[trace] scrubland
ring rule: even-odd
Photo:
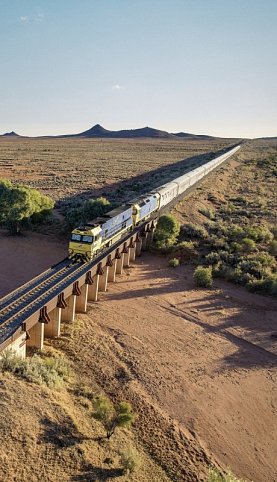
[[[258,482],[274,482],[276,478],[275,450],[276,436],[274,425],[276,414],[276,302],[273,298],[251,293],[241,286],[216,277],[212,288],[196,288],[193,281],[193,267],[213,251],[219,253],[227,247],[211,243],[230,243],[225,231],[214,235],[210,227],[219,224],[227,227],[238,224],[244,231],[255,225],[272,232],[275,198],[273,178],[276,174],[263,165],[263,160],[276,153],[276,142],[260,140],[246,143],[239,154],[207,179],[175,206],[172,212],[182,223],[207,232],[204,238],[193,236],[182,242],[192,243],[189,249],[173,255],[145,254],[109,287],[108,292],[100,294],[99,303],[90,303],[87,314],[77,316],[74,322],[63,324],[61,338],[46,342],[44,357],[64,358],[71,371],[63,386],[58,389],[24,380],[11,373],[1,373],[0,378],[0,461],[0,479],[7,481],[94,481],[111,480],[196,482],[208,480],[209,466],[214,465],[223,471],[228,467],[239,477]],[[27,183],[55,197],[63,208],[72,203],[80,190],[86,195],[97,196],[106,193],[119,199],[132,196],[143,187],[143,182],[154,182],[150,171],[155,171],[158,180],[179,172],[181,168],[199,162],[199,156],[228,145],[231,141],[198,142],[145,141],[5,140],[0,141],[1,159],[1,176]],[[10,276],[9,260],[13,260],[14,279],[9,282],[17,283],[16,266],[20,267],[21,281],[34,273],[38,262],[41,271],[66,250],[66,236],[60,236],[58,243],[51,234],[27,234],[22,239],[9,238],[2,234],[0,240],[5,249],[1,275],[1,291]],[[137,415],[133,428],[120,430],[109,442],[103,441],[103,426],[92,417],[94,396],[104,392],[114,402],[129,401]],[[140,463],[135,471],[128,476],[122,472],[121,450],[135,450]],[[272,240],[255,241],[254,251],[242,254],[250,257],[270,249]],[[167,266],[171,256],[179,260],[175,267]],[[77,173],[79,165],[86,165],[87,171],[81,170],[81,183]],[[21,243],[29,254],[22,257]]]

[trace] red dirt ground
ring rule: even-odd
[[[176,424],[176,428],[199,444],[210,458],[222,466],[230,466],[234,472],[257,482],[272,482],[276,480],[276,369],[277,353],[274,318],[276,314],[277,303],[272,299],[254,295],[225,282],[216,282],[214,290],[195,289],[192,283],[192,273],[190,267],[168,268],[165,259],[144,255],[135,267],[127,270],[128,277],[124,276],[108,288],[109,292],[100,296],[100,303],[93,306],[86,320],[98,326],[108,340],[108,348],[116,359],[125,365],[131,375],[134,393],[138,390]],[[80,367],[93,366],[99,356],[99,350],[81,344],[85,330],[77,341],[82,348]],[[92,370],[99,382],[105,366],[101,365],[101,373],[96,365]],[[110,391],[114,381],[108,377],[106,386]],[[149,421],[150,426],[155,426],[155,419]],[[141,435],[148,439],[152,434]],[[180,459],[180,467],[185,463]]]

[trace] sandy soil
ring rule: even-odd
[[[8,236],[6,230],[0,230],[0,246],[1,258],[0,281],[0,297],[3,296],[47,269],[52,265],[64,259],[67,255],[67,246],[64,241],[60,241],[51,236],[47,236],[34,233],[28,232],[26,236],[23,235],[19,237]]]
[[[221,466],[230,466],[236,474],[258,482],[272,482],[276,480],[276,393],[275,389],[277,356],[274,319],[277,306],[275,301],[250,294],[229,284],[220,282],[220,289],[205,290],[193,289],[190,268],[167,269],[165,260],[146,255],[117,282],[109,287],[109,292],[101,295],[99,304],[94,304],[89,315],[83,317],[84,323],[75,335],[74,346],[78,346],[79,354],[75,353],[79,366],[85,373],[91,371],[99,383],[114,396],[120,392],[128,396],[142,413],[142,421],[138,420],[138,430],[142,439],[162,465],[168,465],[166,446],[171,446],[172,440],[167,431],[163,441],[163,456],[156,444],[162,419],[175,428],[171,434],[178,447],[173,455],[172,480],[201,480],[201,467],[214,460]],[[154,409],[148,413],[149,430],[145,430],[144,407],[138,402],[142,400]],[[93,330],[98,333],[98,342],[96,334],[88,335],[88,325],[93,321]],[[199,470],[199,479],[193,477],[192,465]],[[161,416],[155,419],[155,412]]]

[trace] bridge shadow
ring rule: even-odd
[[[105,468],[97,467],[90,465],[88,465],[84,470],[83,474],[79,474],[74,476],[70,479],[73,482],[90,482],[107,481],[114,478],[117,478],[123,475],[123,470],[120,468]]]
[[[65,197],[56,202],[56,207],[62,210],[80,201],[103,196],[108,198],[112,202],[122,203],[128,200],[136,198],[145,193],[157,188],[167,182],[171,181],[195,168],[204,164],[215,157],[222,154],[239,144],[233,143],[221,149],[183,159],[169,164],[139,175],[106,185],[82,191],[71,196]]]
[[[245,288],[235,286],[225,281],[215,281],[215,288],[202,290],[195,287],[190,279],[185,280],[184,267],[176,268],[172,274],[172,269],[165,267],[162,271],[163,281],[161,285],[161,271],[157,271],[157,266],[151,266],[151,261],[146,259],[146,272],[137,279],[147,282],[146,286],[141,288],[133,287],[136,280],[125,280],[126,291],[114,291],[105,293],[105,302],[114,302],[134,299],[133,303],[141,303],[144,298],[159,298],[159,307],[169,314],[201,328],[205,333],[218,336],[218,343],[226,339],[234,347],[228,350],[229,354],[220,361],[219,371],[232,370],[239,368],[247,369],[266,368],[272,368],[277,366],[277,325],[276,320],[277,302],[272,298],[254,294],[247,292]],[[192,276],[192,269],[187,266],[185,275],[190,271]],[[159,321],[154,319],[153,321],[159,330]]]

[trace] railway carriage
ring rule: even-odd
[[[80,259],[86,261],[90,260],[102,249],[113,244],[125,234],[125,233],[149,218],[152,214],[167,205],[223,162],[238,150],[241,146],[237,146],[226,153],[187,173],[166,184],[130,203],[115,209],[85,225],[77,228],[72,231],[69,247],[69,257],[76,260]]]

